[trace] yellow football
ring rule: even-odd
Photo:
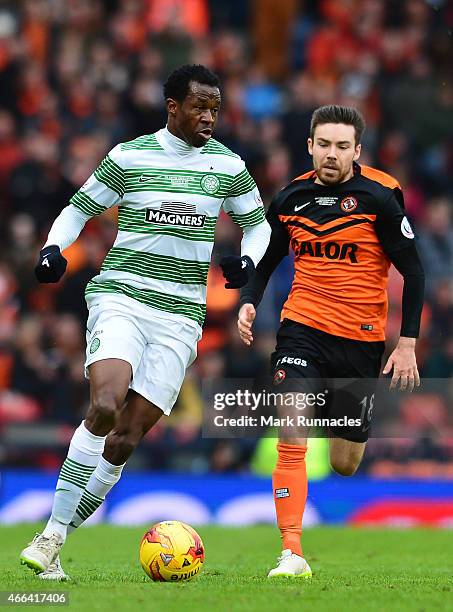
[[[141,541],[139,555],[141,564],[145,572],[152,580],[174,582],[191,579],[199,573],[203,566],[204,558],[204,547],[200,536],[192,527],[180,521],[163,521],[156,524],[145,533]]]

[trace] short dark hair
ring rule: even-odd
[[[355,131],[355,145],[359,144],[366,125],[363,115],[356,109],[352,107],[341,106],[337,105],[327,105],[318,108],[313,112],[310,127],[310,138],[313,140],[315,128],[319,125],[330,123],[341,123],[354,126]]]
[[[220,81],[218,76],[205,66],[198,64],[188,64],[180,67],[173,71],[168,77],[163,89],[165,99],[171,98],[181,103],[186,97],[189,90],[189,84],[191,81],[216,87],[220,87]]]

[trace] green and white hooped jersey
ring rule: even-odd
[[[264,222],[265,212],[259,191],[240,157],[212,138],[201,149],[193,148],[172,135],[165,128],[154,134],[142,136],[132,141],[115,146],[70,201],[72,205],[90,217],[101,213],[108,208],[118,204],[118,233],[114,244],[104,260],[100,273],[87,284],[86,293],[88,304],[96,293],[120,293],[173,316],[186,318],[201,327],[206,313],[206,286],[217,218],[222,207],[241,228],[251,227]]]

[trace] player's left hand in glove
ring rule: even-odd
[[[247,284],[255,270],[254,264],[251,258],[247,256],[224,256],[219,263],[226,281],[225,288],[230,289],[240,288]]]
[[[40,252],[38,263],[35,268],[35,276],[40,283],[54,283],[58,282],[66,270],[67,264],[67,260],[62,255],[58,246],[54,245],[50,245],[43,248]]]

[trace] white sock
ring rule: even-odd
[[[71,520],[82,496],[84,490],[103,452],[106,436],[97,436],[88,431],[83,421],[72,437],[67,457],[62,466],[56,487],[51,516],[43,532],[44,537],[49,537],[53,533],[57,533],[65,540],[67,531],[67,526]]]
[[[103,502],[107,494],[119,480],[125,464],[117,466],[110,463],[101,456],[97,465],[91,476],[81,497],[80,501],[68,528],[68,533],[72,533],[72,531],[83,523],[88,517],[92,515],[95,511]]]

